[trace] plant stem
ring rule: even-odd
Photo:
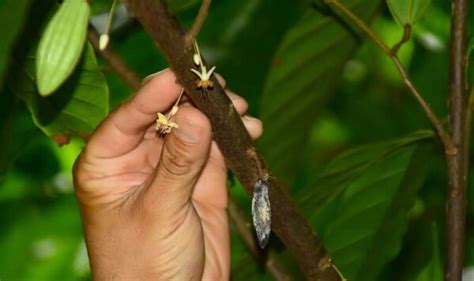
[[[109,34],[113,19],[115,11],[116,3],[117,5],[117,0],[113,0],[109,13],[107,17],[106,23],[103,32],[103,34]]]
[[[404,27],[404,31],[403,35],[401,39],[397,44],[392,47],[391,52],[392,56],[396,56],[401,47],[410,40],[412,28],[410,24],[406,24]]]
[[[327,5],[331,5],[351,19],[356,25],[358,27],[365,32],[368,37],[390,57],[403,79],[404,83],[419,104],[422,108],[434,127],[441,140],[445,147],[445,150],[450,154],[456,153],[455,149],[450,136],[443,125],[443,124],[433,111],[428,103],[419,92],[414,84],[411,80],[407,72],[401,63],[396,53],[391,50],[372,30],[369,26],[338,0],[323,0]]]
[[[248,193],[252,194],[254,184],[264,175],[268,175],[269,190],[272,212],[272,229],[279,237],[293,256],[294,256],[307,280],[318,280],[323,281],[336,280],[340,281],[341,278],[320,240],[307,221],[296,207],[293,201],[284,189],[280,187],[267,169],[263,159],[257,151],[242,121],[222,87],[214,76],[210,77],[215,86],[206,93],[196,88],[196,76],[189,70],[194,67],[193,59],[194,50],[186,46],[187,34],[176,18],[170,13],[165,0],[124,0],[130,10],[141,23],[160,48],[177,77],[179,84],[184,87],[188,96],[193,102],[209,119],[212,126],[214,138],[225,158],[227,165],[245,188]],[[203,59],[203,64],[207,63]]]
[[[192,26],[188,32],[185,44],[188,47],[192,45],[196,39],[197,35],[201,29],[204,22],[207,17],[210,5],[211,5],[211,0],[202,0],[202,2],[200,8]]]
[[[96,52],[97,53],[106,60],[111,70],[115,72],[130,88],[135,90],[139,88],[141,84],[141,79],[136,72],[130,69],[125,61],[117,53],[112,50],[110,46],[107,49],[103,50],[100,49],[99,39],[100,35],[93,27],[89,27],[88,34],[88,38]]]
[[[447,225],[447,254],[445,264],[445,281],[461,281],[464,262],[466,208],[466,193],[468,162],[466,158],[469,153],[466,143],[466,134],[471,134],[466,129],[467,120],[465,119],[471,115],[466,113],[467,108],[466,99],[466,78],[465,74],[466,66],[466,52],[467,20],[468,0],[452,0],[450,54],[449,79],[449,118],[451,129],[452,140],[457,152],[453,154],[446,154],[448,175]]]

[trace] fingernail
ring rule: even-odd
[[[198,143],[200,141],[202,133],[201,128],[194,123],[190,121],[185,121],[183,122],[178,122],[179,127],[173,130],[175,134],[175,136],[183,142],[185,143],[194,144]]]
[[[141,84],[144,85],[148,82],[154,77],[159,74],[169,69],[167,68],[165,69],[164,69],[155,73],[153,73],[147,76],[143,79]]]
[[[247,115],[243,116],[244,119],[248,121],[252,121],[262,123],[262,122],[261,120],[251,116]]]

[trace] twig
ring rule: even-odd
[[[451,134],[453,143],[459,152],[453,155],[447,154],[448,185],[447,220],[447,254],[445,264],[445,281],[461,281],[464,262],[466,206],[466,191],[468,162],[465,158],[469,156],[469,151],[466,151],[466,134],[471,134],[466,129],[466,116],[470,116],[466,112],[466,91],[465,87],[466,53],[467,22],[468,0],[452,0],[450,54],[449,81],[449,119],[451,127]]]
[[[202,0],[202,2],[200,8],[192,26],[188,32],[185,44],[187,47],[191,46],[194,42],[198,34],[201,29],[204,22],[207,17],[210,5],[211,5],[211,0]]]
[[[103,32],[100,36],[99,41],[99,49],[102,50],[106,49],[108,45],[110,38],[109,34],[113,19],[117,2],[117,0],[113,0],[110,10],[107,17]]]
[[[181,86],[184,87],[188,96],[199,109],[207,115],[212,125],[214,137],[226,160],[228,166],[243,185],[248,193],[252,194],[253,186],[266,169],[265,163],[258,152],[256,158],[249,155],[248,151],[255,149],[253,142],[234,107],[222,87],[214,76],[211,79],[214,85],[213,89],[208,89],[207,94],[196,88],[196,76],[189,70],[194,67],[193,58],[193,49],[185,46],[187,35],[181,24],[170,12],[164,0],[124,0],[130,10],[136,17],[159,46],[162,52],[169,62]],[[272,229],[280,238],[290,252],[294,256],[307,280],[316,280],[325,281],[341,279],[319,238],[294,204],[292,200],[285,190],[278,185],[274,178],[270,177],[268,181],[270,198],[272,210]]]
[[[251,228],[251,223],[247,220],[245,216],[234,201],[232,197],[229,197],[228,210],[229,216],[231,220],[235,226],[238,233],[241,238],[248,249],[255,258],[261,258],[260,253],[258,247],[256,243],[256,239]],[[294,279],[291,276],[275,257],[270,254],[265,263],[265,268],[268,273],[272,276],[274,280],[281,281],[290,281]]]
[[[228,210],[230,219],[233,221],[237,229],[238,234],[239,234],[249,250],[255,257],[259,257],[259,253],[255,238],[252,233],[250,226],[245,217],[232,198],[229,198],[229,203]],[[110,56],[103,57],[109,65],[119,65],[121,69],[127,70],[126,73],[133,73],[130,77],[132,81],[131,86],[133,90],[138,90],[141,83],[141,81],[135,71],[125,64],[120,55],[109,49],[108,52]],[[293,280],[291,276],[281,264],[274,258],[270,256],[265,263],[265,268],[270,275],[277,281],[289,281]],[[123,80],[124,76],[119,75]],[[98,54],[102,55],[103,51]],[[115,59],[119,58],[119,60]]]
[[[100,35],[98,33],[93,27],[89,27],[88,34],[88,38],[97,53],[106,60],[112,71],[114,71],[117,75],[121,77],[124,82],[132,89],[138,89],[141,84],[141,79],[135,72],[130,69],[125,61],[109,46],[104,50],[100,49],[99,39]]]
[[[404,32],[402,37],[398,43],[392,47],[391,52],[392,56],[396,56],[397,55],[400,48],[407,42],[408,42],[411,36],[411,32],[412,28],[410,24],[405,24],[404,28]]]
[[[343,4],[337,0],[323,0],[327,5],[331,5],[347,16],[361,29],[366,33],[368,37],[374,41],[376,45],[382,49],[392,60],[403,79],[403,82],[420,105],[431,122],[445,147],[446,152],[450,154],[456,154],[456,149],[449,134],[444,127],[442,122],[433,111],[430,106],[417,89],[411,80],[407,72],[401,63],[397,55],[373,32],[371,28]]]

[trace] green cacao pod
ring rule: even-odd
[[[36,56],[36,80],[38,91],[42,96],[46,96],[50,95],[62,85],[65,80],[71,75],[81,56],[86,37],[90,12],[90,8],[86,0],[65,0],[51,19],[41,37]]]

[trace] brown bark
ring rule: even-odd
[[[468,134],[466,126],[466,91],[465,87],[466,83],[465,79],[466,59],[466,24],[467,20],[468,0],[452,0],[451,34],[450,58],[449,79],[449,118],[451,129],[451,137],[455,149],[451,153],[447,151],[446,156],[447,162],[448,184],[447,221],[447,253],[445,265],[445,280],[450,281],[461,281],[464,262],[466,209],[466,193],[468,162],[466,158],[468,154],[466,142],[466,134]]]

